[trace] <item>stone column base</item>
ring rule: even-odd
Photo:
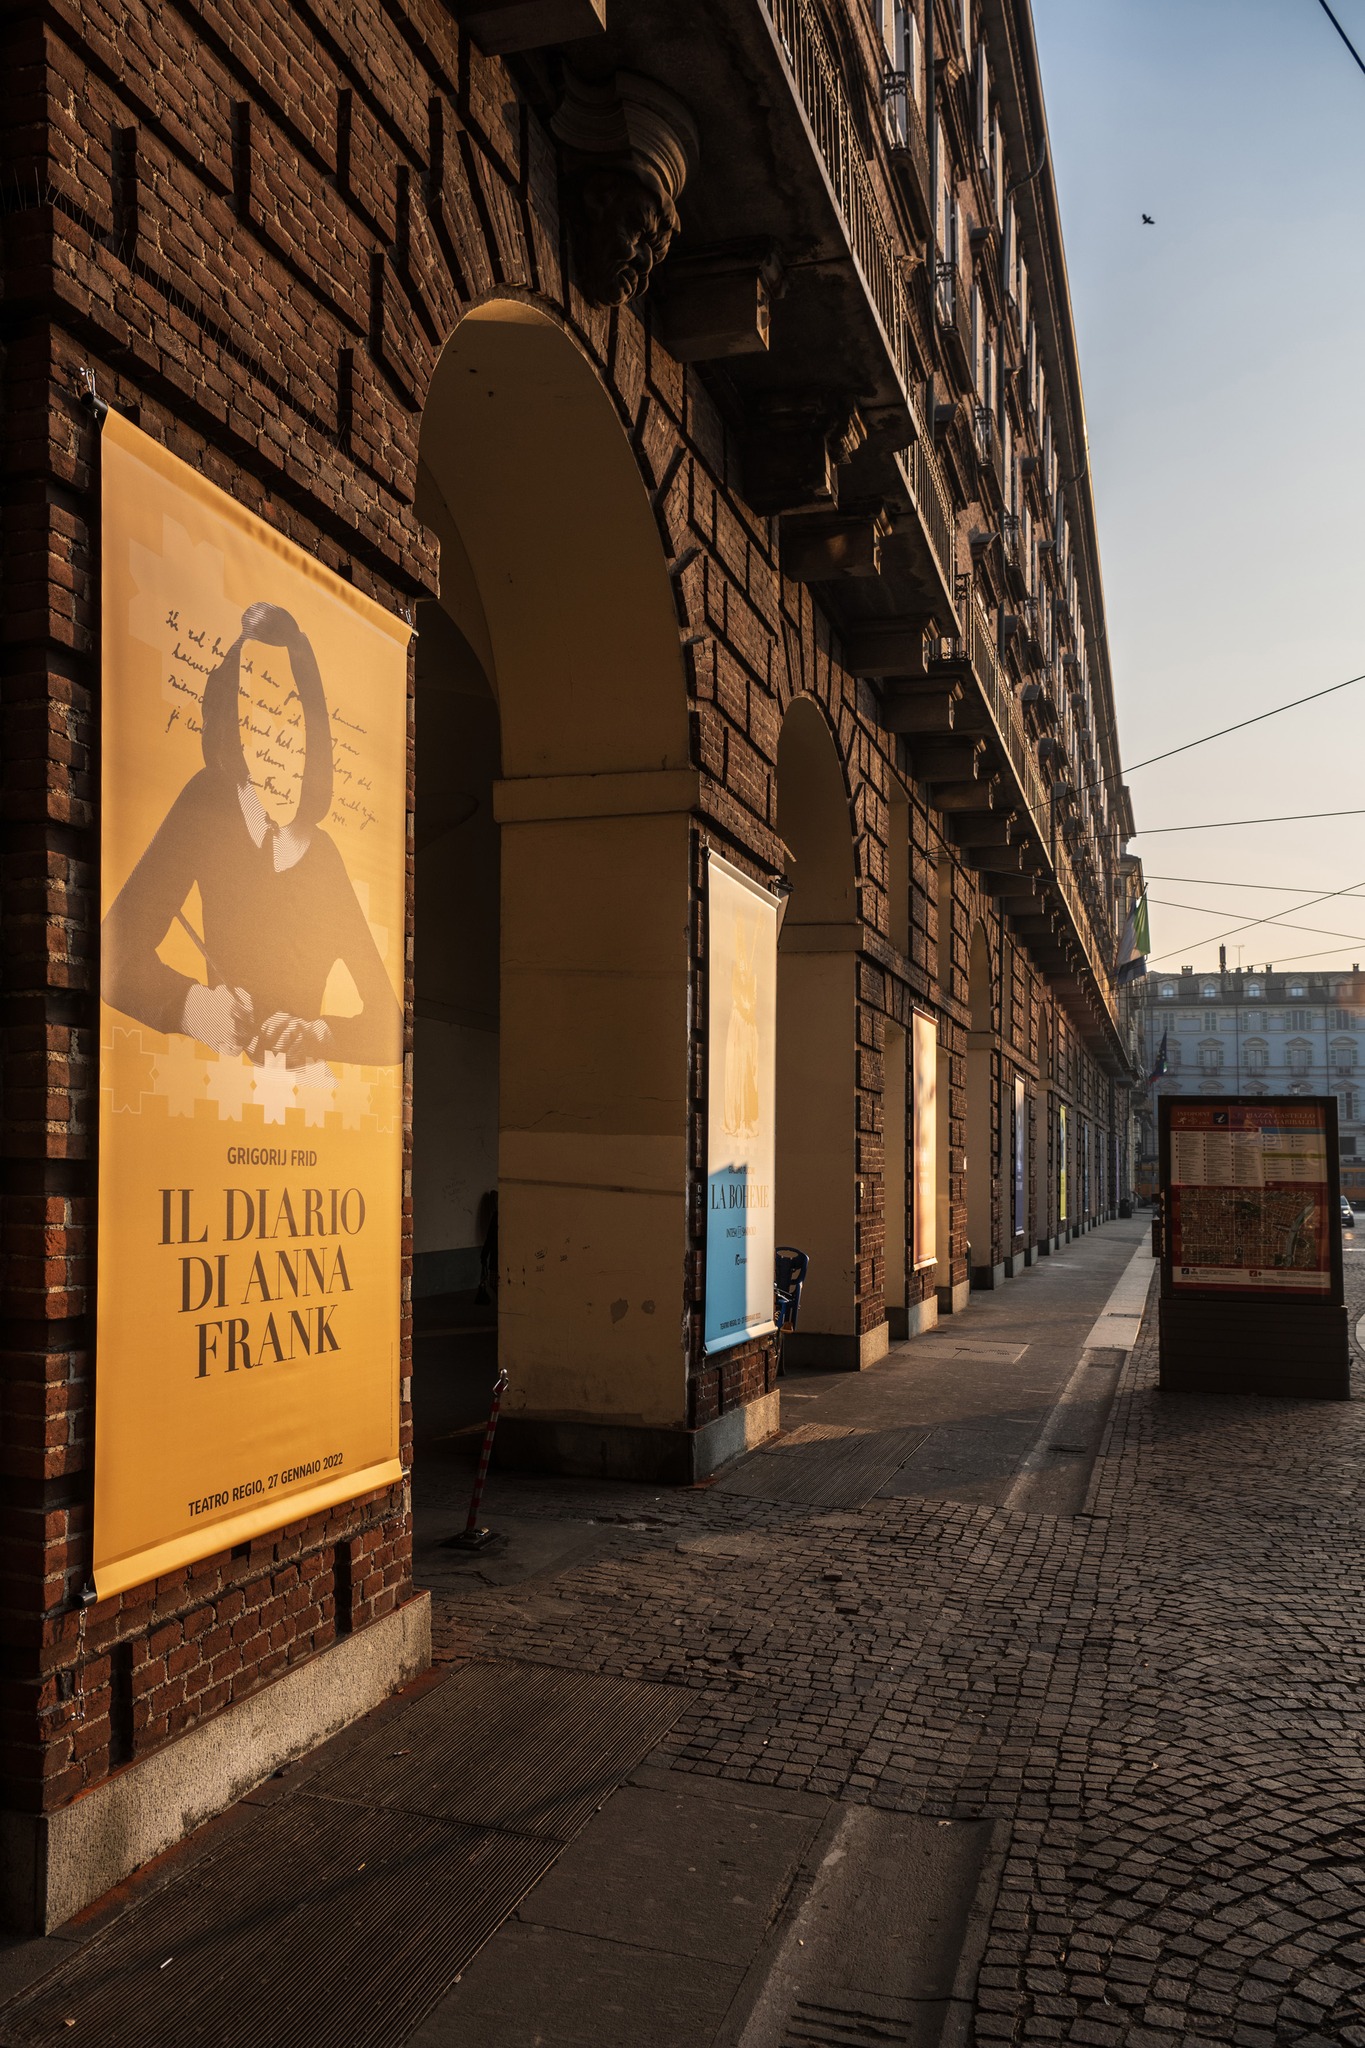
[[[0,1813],[0,1916],[17,1931],[46,1934],[243,1796],[277,1769],[348,1725],[429,1666],[431,1659],[430,1594],[423,1591],[392,1614],[331,1646],[146,1757],[117,1771],[63,1808],[45,1815]]]
[[[937,1287],[937,1300],[940,1315],[951,1315],[963,1312],[968,1307],[971,1288],[970,1279],[965,1279]]]
[[[775,1434],[779,1426],[780,1394],[776,1389],[695,1429],[607,1423],[529,1415],[504,1415],[498,1424],[494,1460],[501,1469],[530,1469],[574,1476],[684,1485],[696,1483]]]
[[[888,1311],[888,1328],[892,1342],[906,1341],[935,1328],[939,1319],[939,1304],[936,1294],[904,1307]]]
[[[885,1321],[859,1336],[814,1332],[792,1332],[784,1338],[784,1361],[791,1365],[803,1365],[834,1370],[862,1371],[886,1355],[890,1342],[890,1327]]]

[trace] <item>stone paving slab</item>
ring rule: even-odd
[[[457,1601],[438,1617],[442,1644],[670,1678],[692,1688],[693,1701],[653,1759],[672,1771],[796,1789],[903,1813],[1008,1822],[1009,1845],[977,1992],[976,2041],[1141,2044],[1206,2040],[1365,2044],[1365,1570],[1365,1405],[1159,1395],[1150,1322],[1125,1366],[1084,1512],[1052,1514],[882,1493],[860,1510],[820,1512],[711,1493],[661,1503],[627,1555],[605,1555],[487,1605]],[[1365,1258],[1347,1250],[1354,1315],[1365,1309]],[[1073,1288],[1085,1286],[1084,1255],[1104,1234],[1071,1249]],[[1028,1275],[1014,1287],[1021,1341],[1030,1315]]]
[[[686,1703],[612,1821],[610,1802],[577,1840],[580,1872],[593,1868],[595,1830],[613,1826],[618,1880],[595,1914],[548,1883],[492,1941],[421,2040],[682,2047],[719,2038],[750,1977],[739,1960],[759,1914],[745,1890],[728,1927],[719,1859],[698,1916],[660,1914],[657,1903],[680,1874],[659,1800],[687,1803],[675,1846],[738,1842],[733,1819],[708,1830],[693,1800],[752,1803],[756,1872],[780,1896],[796,1839],[822,1810],[989,1824],[1003,1854],[977,1978],[970,2033],[978,2043],[1177,2044],[1365,2044],[1365,1404],[1159,1394],[1151,1322],[1121,1368],[1112,1356],[1094,1379],[1119,1384],[1088,1482],[1065,1513],[885,1490],[857,1508],[823,1508],[705,1488],[669,1493],[590,1482],[494,1481],[488,1515],[514,1511],[508,1568],[479,1578],[445,1566],[434,1589],[437,1653],[676,1683]],[[914,1346],[829,1390],[803,1379],[801,1415],[884,1429],[1038,1412],[1062,1390],[1138,1237],[1122,1225],[1086,1238],[967,1311],[958,1328],[998,1348],[983,1359],[961,1347],[962,1392]],[[463,1478],[428,1467],[426,1525],[433,1540]],[[1347,1246],[1350,1317],[1365,1316],[1365,1250]],[[667,1923],[657,1950],[630,1933],[632,1867],[643,1924]],[[818,2012],[821,1986],[802,1984],[799,1996]]]

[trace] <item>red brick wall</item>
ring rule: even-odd
[[[588,308],[567,280],[551,144],[508,70],[462,39],[441,0],[406,0],[395,8],[97,0],[15,1],[5,19],[8,122],[0,139],[7,341],[3,371],[4,591],[0,1062],[7,1194],[0,1241],[0,1803],[46,1810],[407,1597],[412,1536],[406,1485],[305,1522],[103,1604],[82,1606],[90,1559],[96,890],[98,846],[98,428],[79,395],[88,369],[101,396],[358,587],[395,609],[434,589],[437,551],[413,512],[421,405],[442,346],[470,302],[500,290],[532,293],[557,310],[599,370],[634,444],[670,559],[698,550],[674,580],[694,687],[693,738],[705,794],[695,836],[696,892],[706,842],[770,871],[777,866],[775,765],[782,714],[798,689],[823,703],[844,764],[864,936],[857,1018],[857,1327],[882,1321],[882,1017],[907,1021],[912,1000],[937,1008],[953,1059],[949,1114],[955,1162],[962,1156],[968,937],[979,916],[998,947],[998,921],[968,875],[955,875],[952,990],[936,986],[938,821],[912,800],[911,958],[904,976],[890,957],[886,844],[891,775],[907,772],[807,592],[780,577],[774,523],[750,515],[737,495],[734,450],[700,379],[656,345],[645,314]],[[748,1346],[708,1365],[693,1317],[690,1363],[696,1424],[772,1386],[772,1345]],[[704,1224],[701,1042],[695,1040],[689,1288],[699,1303]],[[963,1186],[955,1170],[952,1277],[965,1273]],[[404,1315],[402,1441],[410,1457],[410,1330]],[[410,1203],[405,1204],[404,1283],[410,1278]]]

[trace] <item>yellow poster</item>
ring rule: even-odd
[[[1067,1201],[1069,1164],[1068,1151],[1068,1110],[1063,1104],[1058,1111],[1058,1213],[1059,1225],[1065,1226],[1068,1218]]]
[[[917,1011],[913,1017],[913,1115],[914,1161],[913,1258],[916,1271],[936,1263],[937,1195],[937,1076],[938,1046],[936,1021],[931,1017]]]
[[[113,412],[103,427],[102,771],[95,1581],[100,1598],[402,1477],[398,1455],[407,649],[411,632]]]
[[[774,1330],[775,1210],[775,1069],[777,902],[769,891],[710,851],[707,868],[708,1081],[707,1102],[707,1151],[708,1167],[704,1345],[710,1354]]]

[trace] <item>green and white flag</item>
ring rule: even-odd
[[[1146,958],[1150,950],[1150,935],[1146,893],[1145,890],[1130,912],[1124,929],[1115,977],[1120,985],[1139,978],[1146,973]]]

